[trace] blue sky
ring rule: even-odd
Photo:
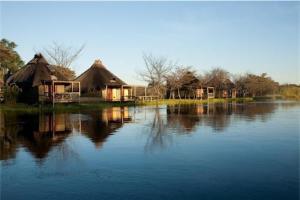
[[[143,82],[139,80],[136,72],[141,70],[144,66],[142,58],[143,51],[158,56],[163,56],[176,61],[180,64],[192,66],[201,73],[209,70],[213,67],[221,67],[235,74],[249,72],[259,74],[266,72],[281,83],[300,83],[299,67],[300,61],[300,43],[299,39],[300,25],[300,2],[87,2],[0,2],[1,8],[1,24],[0,30],[1,37],[14,41],[18,44],[17,50],[26,62],[30,60],[36,51],[49,45],[54,41],[70,46],[78,47],[85,43],[85,48],[79,59],[72,65],[78,75],[92,65],[95,59],[100,58],[111,71],[130,84],[142,84]]]

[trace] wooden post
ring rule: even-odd
[[[54,81],[52,81],[52,105],[54,109],[54,98],[55,94],[54,85]]]
[[[78,82],[79,86],[78,84],[79,88],[78,92],[79,90],[79,97],[78,101],[80,104],[81,91],[81,87],[80,82]]]
[[[105,101],[107,101],[107,90],[108,88],[106,84],[105,95]]]
[[[136,86],[134,86],[134,96],[138,96],[136,94]]]
[[[124,96],[123,85],[121,85],[121,90],[120,94],[121,92],[120,97],[120,102],[124,100],[124,98],[123,100]]]

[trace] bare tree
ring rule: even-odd
[[[180,67],[176,67],[175,70],[170,73],[167,77],[167,86],[170,93],[170,98],[175,98],[175,92],[177,92],[177,95],[180,100],[181,98],[181,92],[179,91],[183,90],[186,98],[187,95],[190,96],[192,94],[195,98],[195,90],[198,86],[200,82],[197,75],[195,70],[191,69],[193,68],[189,66],[186,67],[182,66]]]
[[[191,77],[192,78],[191,74],[194,74],[194,72],[192,72],[191,67],[176,67],[174,71],[170,72],[168,76],[166,77],[167,79],[167,86],[170,92],[170,98],[172,97],[174,100],[175,96],[175,92],[177,92],[178,98],[180,98],[181,100],[180,88],[181,90],[184,85],[188,85],[191,81]]]
[[[71,46],[65,46],[64,44],[60,44],[56,42],[53,42],[52,45],[49,46],[43,49],[46,54],[45,55],[50,63],[55,64],[55,65],[67,68],[69,68],[73,62],[77,59],[82,52],[85,46],[86,45],[82,45],[78,48],[75,48]]]
[[[139,73],[140,77],[145,81],[148,83],[149,87],[153,88],[156,95],[160,98],[162,98],[165,90],[166,84],[166,78],[168,74],[175,65],[172,61],[170,61],[164,57],[154,57],[153,55],[149,54],[145,54],[144,53],[143,58],[145,65],[145,70]]]
[[[53,42],[50,46],[43,48],[43,51],[45,56],[50,64],[52,64],[55,69],[55,71],[58,71],[66,77],[66,78],[70,80],[75,78],[75,73],[73,69],[71,69],[71,64],[79,57],[82,52],[84,48],[84,45],[82,45],[78,48],[75,48],[71,46],[65,46],[64,44],[56,43],[58,42]]]
[[[218,97],[220,97],[223,89],[227,89],[227,84],[226,84],[230,78],[230,73],[227,71],[221,68],[215,68],[205,74],[205,77],[206,81],[209,85],[214,87],[216,91]]]

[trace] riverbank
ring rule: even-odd
[[[238,98],[234,99],[207,99],[203,100],[185,99],[165,99],[156,101],[146,102],[107,102],[87,103],[83,103],[61,104],[55,104],[54,108],[51,104],[45,105],[38,105],[16,104],[0,104],[0,111],[17,112],[35,113],[38,112],[68,112],[86,110],[94,110],[107,108],[111,107],[126,106],[141,106],[164,105],[172,105],[195,104],[217,103],[236,102],[249,102],[254,100],[251,98]]]

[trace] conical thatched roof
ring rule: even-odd
[[[51,80],[51,72],[49,68],[49,65],[45,58],[40,54],[36,54],[32,60],[27,63],[24,67],[8,78],[7,83],[10,84],[14,83],[19,84],[23,84],[30,85],[33,87],[42,84],[42,81],[46,81]]]
[[[24,67],[8,78],[7,83],[10,84],[14,84],[12,83],[19,84],[29,85],[33,87],[43,84],[41,83],[44,81],[50,81],[54,79],[61,80],[66,80],[66,78],[59,72],[54,70],[54,68],[50,65],[49,64],[43,56],[42,54],[36,54],[32,60],[27,63]]]
[[[128,85],[120,79],[115,75],[108,70],[106,68],[102,63],[100,60],[96,60],[92,66],[78,77],[77,76],[76,81],[80,81],[81,86],[81,90],[82,92],[86,92],[90,90],[90,89],[94,89],[98,90],[101,88],[105,87],[106,85],[111,86],[115,86]]]

